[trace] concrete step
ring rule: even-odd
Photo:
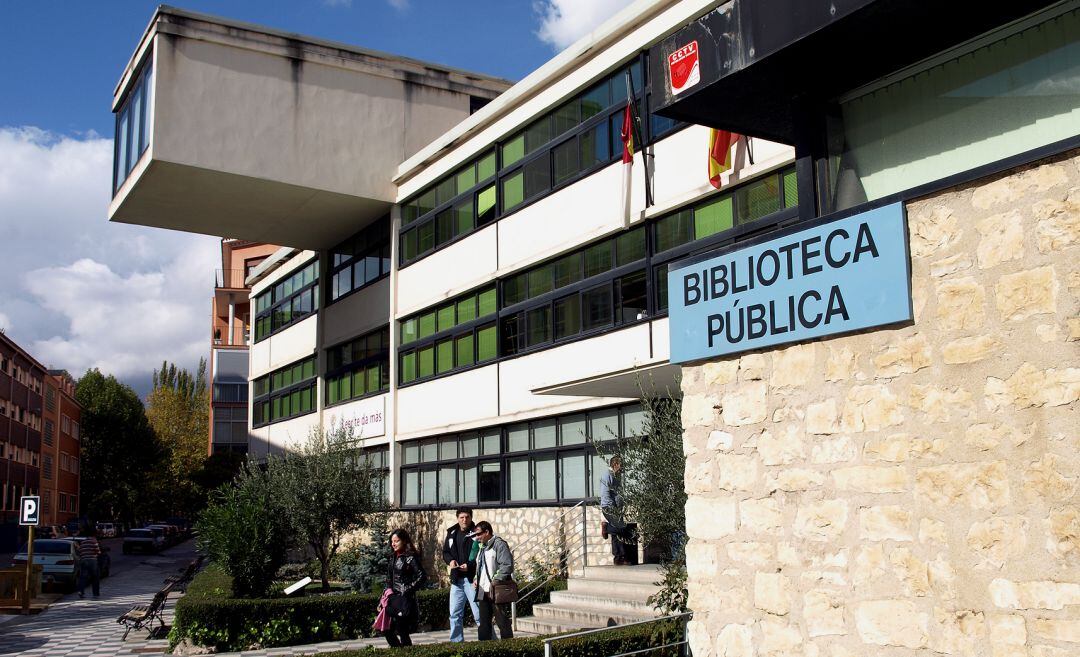
[[[644,601],[647,597],[656,593],[660,588],[656,585],[651,583],[620,581],[612,581],[588,578],[582,579],[570,578],[567,583],[569,592],[606,597],[615,596],[640,599]]]
[[[644,583],[651,584],[662,579],[663,575],[659,565],[651,564],[645,564],[634,566],[589,566],[584,568],[584,579],[591,579],[614,582]]]
[[[566,591],[553,591],[550,596],[550,603],[556,606],[570,608],[621,612],[634,615],[655,615],[655,609],[646,602],[644,598],[610,594],[602,596],[585,594]]]
[[[591,609],[576,607],[566,607],[553,603],[535,604],[532,610],[535,618],[559,623],[570,622],[596,627],[604,627],[610,625],[620,625],[648,620],[656,616],[652,614],[606,608],[595,608]]]
[[[551,619],[545,619],[534,617],[517,618],[517,631],[526,632],[538,635],[548,635],[560,633],[581,631],[591,629],[596,629],[598,626],[579,623],[571,621],[559,621]]]

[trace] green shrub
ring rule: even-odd
[[[339,577],[350,584],[353,590],[363,593],[381,592],[389,565],[389,551],[386,546],[386,538],[389,533],[387,514],[378,514],[372,519],[368,529],[367,541],[362,544],[358,542],[352,544],[338,555],[340,562],[337,572]]]
[[[374,636],[371,625],[375,617],[380,595],[349,593],[291,598],[232,598],[233,579],[216,564],[211,564],[196,576],[189,586],[187,594],[177,602],[169,643],[174,646],[184,639],[220,650],[239,650],[257,646],[264,648]],[[449,589],[421,590],[417,596],[421,629],[436,630],[448,628]],[[549,601],[549,591],[565,589],[565,582],[556,581],[548,584],[543,591],[519,607],[519,615],[530,615],[533,604]]]
[[[553,657],[599,657],[645,649],[683,640],[683,632],[681,623],[666,621],[644,626],[627,627],[589,636],[569,638],[552,644]],[[536,637],[525,637],[501,641],[433,644],[394,649],[394,657],[544,657],[544,640]],[[649,657],[676,657],[681,654],[678,647],[669,647],[644,653]],[[371,655],[370,651],[354,650],[326,653],[323,657],[360,657]]]

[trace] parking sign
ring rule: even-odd
[[[25,526],[35,526],[39,525],[40,519],[40,496],[22,496],[20,500],[20,505],[19,524]]]

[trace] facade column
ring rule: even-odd
[[[230,346],[234,346],[234,341],[233,337],[234,333],[235,309],[235,301],[230,293],[228,320],[228,336],[226,344]]]

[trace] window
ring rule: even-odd
[[[371,395],[382,393],[389,389],[389,327],[387,326],[327,350],[326,395],[326,404],[331,405]]]
[[[467,368],[494,359],[498,353],[495,347],[495,325],[492,320],[497,308],[496,289],[494,285],[452,299],[433,309],[406,318],[399,322],[399,338],[402,347],[399,351],[399,383],[404,384],[433,376]]]
[[[213,401],[217,402],[238,403],[242,403],[248,400],[248,383],[215,383],[213,386]]]
[[[312,356],[258,378],[252,382],[253,389],[252,424],[257,427],[314,412],[315,408],[316,372],[315,356]]]
[[[42,477],[47,480],[53,480],[53,457],[48,454],[44,454],[42,462]]]
[[[413,441],[403,445],[402,498],[404,506],[434,506],[449,508],[459,504],[495,505],[540,503],[572,503],[599,494],[598,481],[607,468],[586,440],[588,434],[602,441],[615,439],[618,435],[641,435],[643,415],[640,405],[635,404],[536,420],[499,427]]]
[[[627,71],[632,75],[635,96],[644,111],[647,90],[642,57],[638,57],[618,68],[609,75],[498,142],[495,148],[419,192],[402,204],[401,264],[408,264],[461,237],[559,186],[568,184],[620,158],[622,147],[618,134],[628,96]],[[642,130],[657,127],[656,137],[668,133],[681,124],[665,119],[655,118],[645,123]],[[493,184],[497,168],[498,184]]]
[[[1080,9],[1057,5],[996,34],[953,49],[867,89],[856,90],[838,100],[840,120],[833,127],[829,142],[840,146],[830,155],[829,170],[836,172],[829,184],[830,210],[843,209],[942,178],[988,163],[1075,136],[1080,118],[1080,89],[1077,85],[1077,58],[1076,36],[1080,28]]]
[[[329,279],[330,279],[329,304],[353,291],[367,286],[389,274],[390,270],[390,223],[389,216],[385,216],[347,240],[331,249]]]
[[[133,76],[134,80],[116,113],[116,125],[114,147],[113,189],[115,195],[149,144],[152,127],[150,123],[153,69],[149,60],[141,65],[141,69]]]
[[[54,445],[56,431],[55,424],[50,420],[45,419],[44,423],[43,440],[45,445],[50,446]]]
[[[284,329],[316,312],[318,308],[318,292],[319,264],[317,260],[312,260],[255,297],[254,302],[256,311],[255,330],[255,338],[256,342]]]

